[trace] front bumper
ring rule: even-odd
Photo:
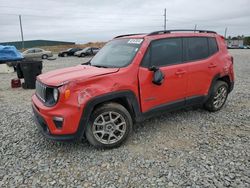
[[[81,114],[82,116],[81,110],[78,109],[73,106],[65,106],[65,104],[62,104],[55,107],[48,107],[44,106],[40,100],[35,96],[37,95],[33,95],[32,98],[32,107],[34,114],[34,119],[40,131],[48,139],[61,141],[72,140],[81,139],[83,135],[84,131],[81,121]],[[57,127],[53,119],[56,116],[63,117],[63,120],[62,127]]]
[[[66,141],[75,140],[79,138],[77,135],[78,134],[61,135],[54,135],[50,133],[48,126],[46,122],[42,116],[37,112],[34,106],[32,106],[34,114],[34,120],[39,130],[47,139],[59,141]]]

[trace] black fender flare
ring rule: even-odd
[[[219,78],[221,77],[220,74],[216,74],[218,75],[215,75],[211,82],[209,89],[208,94],[206,98],[207,100],[210,96],[212,91],[212,89],[214,86],[214,85]]]
[[[121,98],[124,98],[129,105],[130,111],[135,117],[135,118],[139,117],[141,113],[140,108],[139,101],[138,101],[136,96],[133,91],[128,90],[124,90],[126,91],[117,91],[97,96],[89,100],[85,106],[82,112],[82,113],[78,127],[77,133],[76,133],[78,138],[82,138],[84,135],[85,129],[88,122],[91,114],[94,109],[96,106],[106,102]]]

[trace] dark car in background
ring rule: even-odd
[[[75,52],[82,50],[81,48],[70,48],[64,51],[59,52],[58,56],[61,57],[73,56]]]
[[[82,50],[75,52],[75,54],[74,55],[79,57],[92,56],[96,54],[100,49],[95,47],[87,47]]]

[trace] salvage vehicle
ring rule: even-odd
[[[62,57],[73,56],[75,52],[82,50],[81,48],[70,48],[64,51],[59,52],[58,55],[60,57]]]
[[[31,58],[37,58],[48,59],[48,57],[52,57],[53,55],[51,51],[47,51],[40,48],[31,48],[27,50],[22,53],[23,57],[26,58],[30,59]]]
[[[90,56],[94,56],[100,49],[95,47],[87,47],[82,50],[75,52],[74,55],[80,57]]]
[[[37,76],[36,91],[32,98],[32,105],[36,121],[41,131],[47,138],[55,140],[65,140],[80,139],[86,136],[89,143],[96,147],[103,148],[112,148],[121,145],[130,134],[133,124],[144,120],[157,114],[190,106],[199,105],[211,112],[216,112],[222,108],[234,86],[234,79],[233,58],[228,52],[224,37],[212,31],[200,30],[166,30],[143,34],[131,34],[118,36],[106,44],[90,61],[88,65],[82,65],[53,71]]]

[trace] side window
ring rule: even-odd
[[[209,55],[212,55],[216,53],[217,51],[218,53],[218,46],[215,38],[209,37],[208,39],[209,51]]]
[[[198,60],[206,58],[209,56],[208,41],[209,40],[205,37],[189,37],[191,38],[186,38],[187,45],[187,49],[186,50],[187,56],[186,60],[189,61]]]
[[[153,41],[151,45],[151,49],[150,59],[151,65],[154,65],[159,67],[174,64],[181,63],[182,61],[182,39],[180,38],[171,38],[167,39],[164,39]]]
[[[42,52],[42,50],[40,49],[35,49],[35,52]]]
[[[142,67],[146,67],[147,68],[150,64],[150,46],[149,46],[145,53],[143,58],[142,61],[141,65]]]
[[[34,49],[30,49],[29,51],[28,49],[28,53],[35,53],[35,50]]]

